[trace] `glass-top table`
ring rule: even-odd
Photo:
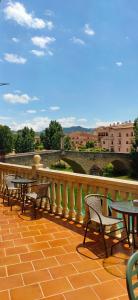
[[[128,234],[132,233],[132,244],[136,249],[135,237],[135,233],[138,237],[138,206],[133,203],[135,202],[131,201],[114,201],[116,202],[112,202],[110,208],[111,206],[111,209],[119,213],[123,214],[123,217],[128,219],[127,226],[128,224],[127,230],[128,228]]]

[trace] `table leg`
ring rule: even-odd
[[[135,218],[136,217],[132,216],[132,243],[134,250],[135,248],[136,245],[135,244]]]

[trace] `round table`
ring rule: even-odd
[[[134,247],[134,248],[136,247],[135,240],[135,235],[136,233],[138,237],[138,206],[134,205],[134,202],[132,201],[116,201],[111,203],[111,209],[112,209],[120,213],[122,213],[125,218],[126,214],[128,217],[128,234],[132,233],[132,244]]]

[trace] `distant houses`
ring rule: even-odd
[[[94,142],[95,146],[107,151],[111,152],[122,153],[129,153],[131,150],[133,143],[134,139],[134,135],[133,122],[129,121],[127,121],[122,123],[119,122],[111,124],[108,126],[104,126],[98,127],[90,133],[83,131],[84,132],[80,131],[73,132],[66,134],[70,137],[72,144],[72,146],[73,144],[75,149],[77,149],[85,147],[86,143],[89,142]]]

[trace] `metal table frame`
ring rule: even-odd
[[[133,201],[113,201],[111,205],[111,209],[117,212],[122,214],[125,219],[127,215],[128,220],[127,225],[128,235],[132,234],[132,245],[134,249],[136,248],[135,237],[135,233],[138,237],[138,206],[134,205]],[[132,220],[132,224],[131,222]]]

